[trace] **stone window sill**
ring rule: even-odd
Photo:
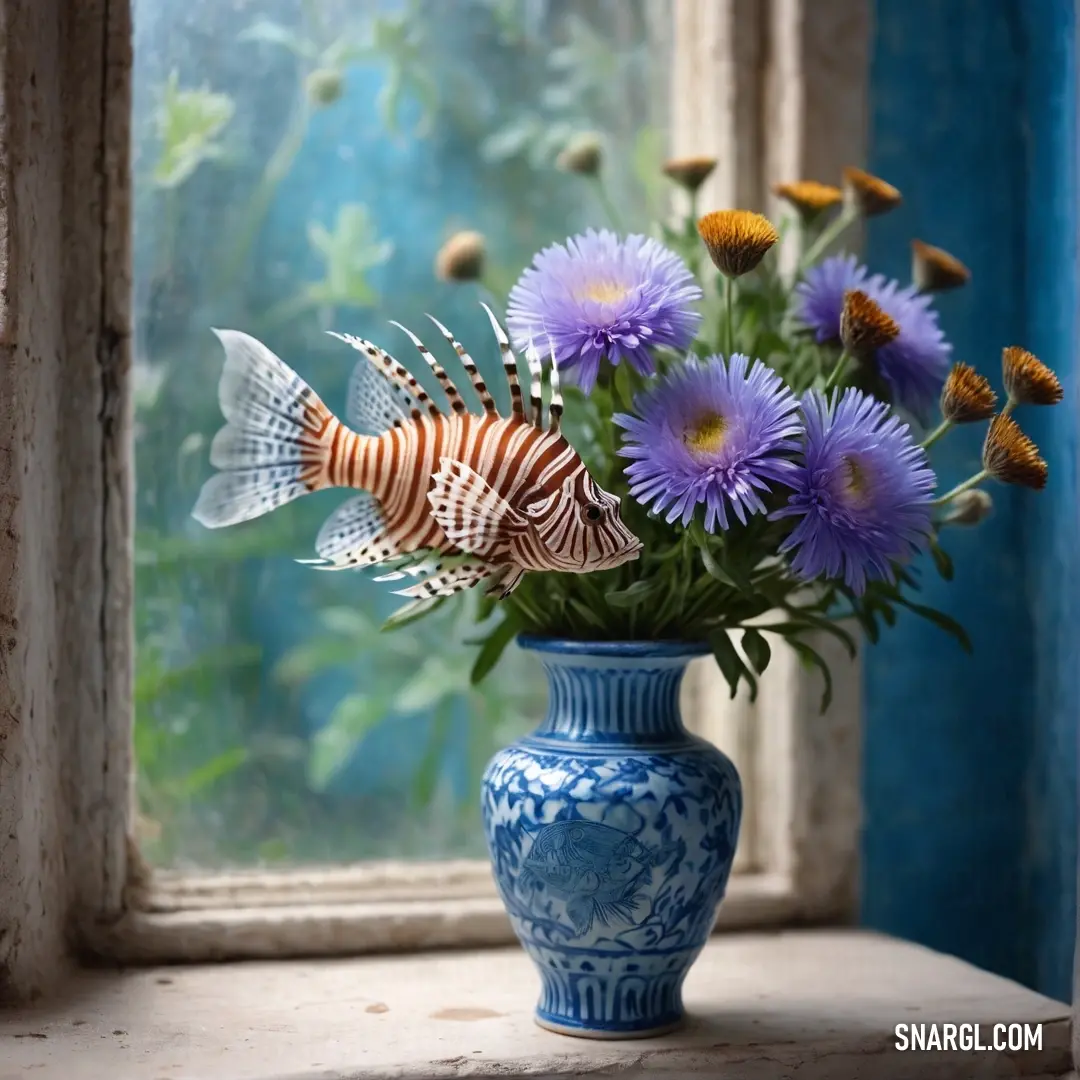
[[[713,938],[686,981],[686,1003],[693,1018],[681,1032],[655,1040],[603,1042],[555,1036],[536,1027],[531,1018],[538,978],[518,948],[343,960],[268,962],[79,973],[65,1001],[0,1015],[0,1080],[23,1077],[39,1080],[188,1080],[379,1080],[383,1078],[637,1076],[647,1075],[732,1077],[741,1080],[886,1078],[1063,1077],[1070,1069],[1069,1008],[960,961],[914,945],[858,930],[731,934]],[[894,1031],[898,1024],[980,1023],[987,1042],[996,1023],[1043,1023],[1042,1050],[897,1052]]]

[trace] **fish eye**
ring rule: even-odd
[[[588,522],[595,523],[599,521],[603,515],[603,509],[599,504],[593,503],[589,503],[584,506],[582,511],[584,519]]]

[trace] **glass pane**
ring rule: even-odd
[[[536,664],[511,649],[480,691],[468,685],[476,650],[466,639],[468,596],[397,632],[379,633],[380,623],[403,602],[369,572],[319,573],[294,561],[311,555],[320,524],[348,495],[340,490],[306,497],[254,521],[211,532],[192,520],[191,509],[209,470],[209,442],[222,422],[216,393],[224,354],[210,327],[236,328],[264,340],[340,414],[357,354],[322,331],[330,328],[370,338],[404,360],[432,390],[423,363],[390,318],[432,337],[425,311],[449,325],[472,352],[491,385],[499,387],[497,350],[478,301],[501,299],[538,247],[606,218],[595,184],[554,167],[555,157],[577,133],[602,134],[610,198],[623,227],[644,228],[667,196],[656,174],[664,143],[667,5],[632,0],[136,0],[134,155],[136,316],[137,608],[136,738],[140,841],[155,865],[199,867],[482,855],[477,786],[487,757],[538,719],[545,695]],[[436,251],[461,228],[485,234],[488,254],[483,284],[451,284],[434,274]]]

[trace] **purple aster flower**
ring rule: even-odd
[[[877,369],[897,404],[922,417],[935,404],[948,374],[952,349],[939,326],[937,312],[931,308],[931,297],[918,292],[915,286],[902,287],[894,280],[887,281],[882,275],[873,275],[851,255],[828,257],[806,272],[803,280],[796,287],[796,313],[801,322],[814,332],[818,343],[839,341],[840,319],[846,290],[862,290],[900,325],[899,337],[876,352]]]
[[[706,530],[729,528],[728,508],[745,525],[748,515],[766,510],[760,492],[770,492],[772,483],[792,483],[800,468],[786,455],[799,450],[800,425],[797,400],[778,375],[758,359],[750,369],[748,357],[735,353],[726,365],[721,356],[689,357],[633,401],[637,416],[617,413],[612,419],[627,432],[619,455],[634,460],[626,469],[631,495],[657,512],[667,509],[666,522],[680,518],[684,526],[690,523],[698,503],[706,504]]]
[[[658,345],[685,349],[693,339],[702,316],[691,307],[703,294],[683,260],[655,240],[634,234],[622,241],[612,232],[591,230],[540,251],[509,294],[507,321],[518,348],[525,349],[534,341],[549,342],[557,362],[586,394],[594,386],[603,358],[615,364],[626,358],[641,375],[653,374],[655,367],[650,348]]]
[[[893,414],[887,405],[851,387],[839,399],[835,391],[830,402],[820,391],[811,391],[802,402],[807,434],[803,459],[788,506],[772,513],[771,518],[799,517],[797,525],[780,547],[781,553],[793,552],[792,567],[799,576],[809,580],[820,577],[843,580],[858,596],[865,591],[867,579],[895,580],[894,561],[903,561],[926,546],[931,530],[931,502],[936,480],[924,449],[914,442],[909,427]]]

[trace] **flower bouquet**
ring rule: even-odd
[[[723,751],[687,735],[680,717],[679,682],[690,657],[712,653],[734,696],[744,681],[752,698],[772,655],[767,633],[778,635],[824,676],[823,710],[830,704],[831,675],[813,635],[832,633],[855,655],[850,617],[873,643],[902,607],[930,620],[969,647],[965,632],[950,616],[914,601],[919,585],[917,557],[927,550],[942,577],[953,573],[940,539],[946,528],[977,524],[992,508],[985,481],[1043,488],[1048,466],[1011,415],[1019,404],[1054,405],[1063,395],[1055,374],[1020,346],[1003,349],[1004,404],[1000,408],[988,378],[952,357],[932,304],[933,292],[965,284],[969,271],[946,251],[915,241],[911,284],[889,281],[829,247],[859,218],[887,212],[901,201],[897,189],[857,168],[845,169],[841,187],[806,181],[777,186],[776,193],[794,211],[784,239],[765,216],[737,209],[696,215],[695,198],[714,161],[670,161],[665,170],[689,194],[690,213],[679,228],[661,227],[653,238],[592,231],[541,251],[508,296],[507,319],[517,345],[551,357],[567,388],[565,427],[599,485],[619,498],[622,520],[643,545],[639,557],[595,573],[531,573],[509,597],[486,601],[492,621],[472,675],[480,680],[512,639],[540,655],[550,686],[548,714],[534,732],[496,755],[484,776],[482,809],[496,883],[518,938],[535,963],[542,984],[536,1020],[555,1031],[603,1037],[640,1037],[668,1030],[682,1019],[681,982],[708,937],[730,873],[743,809],[740,777]],[[988,421],[980,472],[939,494],[927,450],[955,425]]]
[[[979,523],[992,509],[986,480],[1043,488],[1048,467],[1011,415],[1018,405],[1058,403],[1063,393],[1055,375],[1025,349],[1003,349],[1004,403],[1000,410],[988,379],[965,363],[955,363],[932,304],[933,292],[964,285],[970,276],[962,262],[940,249],[914,240],[912,281],[905,285],[870,273],[852,254],[824,254],[856,220],[891,211],[902,199],[895,187],[857,168],[845,169],[841,188],[811,181],[776,185],[775,192],[793,212],[780,231],[761,214],[734,209],[696,215],[698,192],[715,163],[708,158],[668,162],[664,170],[689,195],[690,213],[679,227],[658,226],[655,238],[593,230],[542,250],[508,295],[507,322],[517,347],[555,360],[566,401],[564,430],[602,488],[621,498],[621,518],[644,545],[639,558],[592,574],[532,573],[506,598],[480,605],[488,627],[473,676],[483,678],[516,635],[591,641],[706,641],[733,692],[745,680],[752,696],[772,654],[763,630],[779,635],[825,678],[823,709],[832,695],[829,668],[807,636],[819,630],[833,635],[854,655],[855,644],[843,621],[854,618],[872,643],[905,607],[968,644],[964,630],[946,614],[916,602],[919,552],[929,551],[939,574],[949,579],[953,569],[941,541],[943,529]],[[949,492],[939,493],[927,450],[953,426],[989,420],[981,471]],[[476,247],[462,279],[479,273]],[[591,158],[586,174],[600,182]],[[502,619],[487,620],[498,602]]]

